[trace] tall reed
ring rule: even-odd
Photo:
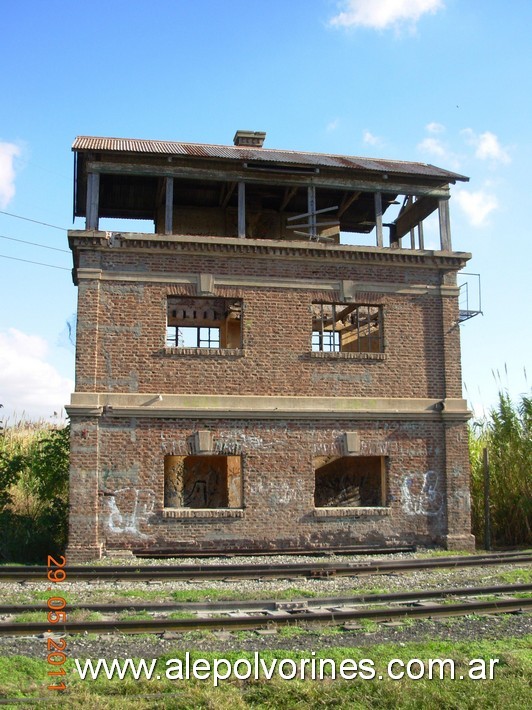
[[[483,449],[487,447],[489,458],[490,482],[490,514],[493,544],[498,545],[532,545],[532,397],[523,394],[518,404],[514,404],[507,392],[500,390],[497,407],[491,409],[487,417],[480,421],[474,422],[470,429],[471,486],[473,531],[479,542],[483,539],[484,521],[484,496]]]

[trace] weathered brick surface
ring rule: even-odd
[[[254,420],[119,418],[108,413],[101,416],[72,416],[71,522],[69,548],[71,561],[99,556],[100,551],[119,549],[239,547],[315,547],[330,544],[437,543],[459,548],[470,548],[467,437],[465,422],[434,421],[294,420]],[[224,253],[192,254],[185,259],[173,253],[111,250],[81,252],[80,264],[109,273],[129,271],[138,275],[135,281],[81,280],[79,292],[76,392],[355,397],[378,398],[461,398],[461,384],[457,297],[439,295],[438,290],[404,294],[360,293],[361,301],[384,306],[385,357],[361,359],[310,356],[312,301],[338,302],[339,292],[316,290],[316,282],[340,280],[434,286],[449,280],[438,268],[343,263],[243,257]],[[309,287],[288,288],[216,285],[214,295],[243,299],[242,350],[201,356],[165,351],[166,307],[168,295],[197,295],[195,285],[149,281],[144,275],[166,273],[187,275],[205,273],[219,276],[309,279]],[[243,508],[230,514],[213,511],[164,514],[164,454],[187,455],[191,436],[199,429],[212,431],[215,452],[242,456]],[[314,509],[314,456],[343,456],[341,445],[345,431],[359,434],[362,454],[386,457],[386,509],[332,512]]]

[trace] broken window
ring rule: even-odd
[[[164,508],[207,508],[211,509],[224,508],[240,508],[242,504],[242,489],[241,460],[240,456],[202,455],[180,456],[167,455],[164,459]]]
[[[323,352],[384,352],[384,344],[382,306],[365,304],[336,304],[312,303],[312,351]]]
[[[242,304],[240,300],[221,298],[168,297],[167,310],[167,324],[166,343],[168,347],[201,348],[229,348],[233,349],[241,347],[241,324]]]
[[[315,460],[315,491],[314,498],[316,507],[380,507],[384,505],[384,481],[385,469],[384,458],[379,456],[346,456],[331,460],[327,460],[322,457]]]

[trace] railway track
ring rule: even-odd
[[[441,557],[412,560],[375,560],[366,564],[326,563],[291,563],[272,565],[267,564],[223,565],[191,565],[153,566],[149,565],[129,566],[68,566],[64,568],[69,581],[94,580],[135,580],[139,581],[152,580],[222,580],[312,578],[323,578],[335,576],[356,576],[411,571],[415,570],[511,564],[529,564],[532,560],[532,553],[513,552],[478,555]],[[47,568],[43,566],[24,567],[7,565],[0,567],[0,581],[46,581]]]
[[[216,603],[129,604],[71,605],[65,609],[67,615],[82,608],[86,610],[117,613],[121,611],[154,611],[161,616],[147,619],[106,619],[95,621],[68,621],[51,625],[48,621],[24,623],[8,622],[0,624],[0,635],[16,635],[96,633],[160,633],[166,631],[181,632],[202,629],[253,629],[274,625],[313,623],[343,624],[364,619],[380,621],[490,613],[526,612],[532,610],[532,597],[518,597],[514,595],[532,592],[532,584],[519,584],[484,587],[404,592],[398,594],[362,595],[348,597],[298,600],[288,602],[272,600],[262,601],[236,601]],[[42,611],[44,620],[49,609],[42,604],[31,607],[2,605],[1,612],[13,614],[30,611]],[[187,613],[185,618],[172,618],[164,615],[175,611]]]

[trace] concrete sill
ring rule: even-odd
[[[356,517],[387,516],[391,515],[391,509],[387,507],[324,507],[322,508],[314,508],[314,515],[316,518],[323,519],[343,517]]]
[[[208,356],[237,357],[243,357],[245,354],[245,350],[238,348],[204,348],[182,347],[165,347],[162,351],[162,355],[167,357],[180,356],[193,356],[197,357]]]
[[[176,519],[208,519],[231,518],[244,518],[244,509],[205,509],[167,508],[163,510],[163,518]]]
[[[387,359],[387,353],[359,352],[342,352],[330,351],[332,352],[324,351],[312,351],[309,353],[311,358],[324,359],[356,360],[365,361],[369,360],[376,361],[383,361]]]

